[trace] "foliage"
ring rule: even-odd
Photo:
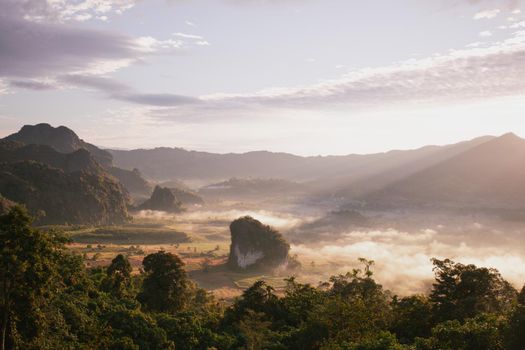
[[[286,288],[281,294],[262,281],[255,282],[230,304],[220,302],[190,281],[178,256],[162,251],[145,256],[140,274],[133,275],[130,263],[124,255],[117,255],[108,267],[86,268],[80,257],[72,254],[64,246],[65,238],[55,230],[41,231],[31,226],[31,219],[23,208],[15,206],[0,217],[0,308],[5,342],[0,349],[89,349],[132,350],[143,349],[224,350],[231,349],[404,350],[523,350],[525,327],[524,291],[518,294],[495,270],[460,264],[447,260],[434,260],[436,280],[429,295],[393,296],[373,279],[373,261],[360,258],[363,268],[331,278],[318,286],[300,283],[294,278],[286,279]]]

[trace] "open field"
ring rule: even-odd
[[[90,267],[107,266],[116,255],[123,254],[128,257],[135,273],[139,273],[143,259],[146,255],[162,250],[179,255],[184,262],[190,277],[202,287],[214,293],[218,298],[227,300],[238,295],[257,280],[263,279],[279,291],[285,286],[286,272],[277,272],[273,275],[263,275],[259,273],[245,273],[229,270],[225,265],[229,253],[230,243],[229,223],[233,219],[242,215],[255,214],[250,210],[244,211],[227,209],[222,211],[191,211],[181,214],[169,214],[151,211],[138,213],[130,224],[102,227],[92,227],[72,226],[54,227],[65,231],[71,238],[72,242],[67,246],[84,257],[86,265]],[[269,213],[262,211],[260,215],[277,224],[288,225],[287,215],[273,218]]]

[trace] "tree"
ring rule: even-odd
[[[145,275],[141,291],[138,296],[139,301],[149,310],[163,312],[176,312],[182,310],[187,305],[190,300],[191,294],[191,284],[184,269],[183,268],[184,264],[177,255],[162,251],[146,256],[143,261]]]
[[[488,314],[484,314],[467,320],[463,323],[457,320],[446,321],[438,325],[432,329],[432,336],[427,339],[417,339],[416,344],[416,350],[504,350],[500,333],[503,320],[500,316]]]
[[[132,268],[130,263],[128,259],[124,255],[120,254],[113,259],[111,263],[108,267],[106,271],[107,275],[104,285],[105,290],[117,297],[120,298],[126,295],[131,286],[131,276]]]
[[[0,308],[2,316],[0,334],[0,350],[13,346],[19,346],[24,342],[39,337],[43,316],[40,312],[40,308],[59,286],[59,276],[58,272],[59,260],[66,239],[55,231],[44,232],[32,227],[32,220],[25,209],[19,206],[14,206],[7,214],[0,216]]]
[[[456,319],[461,321],[485,312],[500,314],[509,311],[517,296],[516,290],[505,280],[501,276],[496,269],[479,268],[474,265],[464,265],[447,259],[443,260],[433,259],[435,279],[429,298],[434,305],[434,315],[437,322]]]
[[[429,301],[425,296],[419,296],[415,295],[399,299],[395,298],[392,303],[393,309],[393,321],[391,327],[391,331],[395,333],[400,342],[405,344],[412,343],[416,337],[429,337],[432,326],[432,306]]]

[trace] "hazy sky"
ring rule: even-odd
[[[219,152],[238,152],[261,149],[309,155],[328,154],[368,153],[396,148],[412,148],[428,144],[443,144],[487,134],[502,134],[510,130],[525,137],[525,1],[463,0],[130,0],[0,0],[0,137],[16,131],[23,125],[41,122],[70,126],[84,139],[102,146],[125,148],[171,146]]]

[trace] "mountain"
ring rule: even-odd
[[[184,205],[201,205],[206,204],[204,200],[200,195],[193,191],[188,189],[184,189],[177,187],[173,188],[169,188],[170,190],[177,199],[178,200]]]
[[[4,162],[33,161],[47,164],[53,167],[61,169],[66,172],[83,171],[99,174],[104,173],[104,169],[95,161],[90,152],[84,149],[79,149],[70,153],[60,153],[50,146],[45,145],[31,144],[28,145],[18,142],[4,140],[0,140],[0,161]]]
[[[57,151],[64,154],[68,154],[83,150],[88,151],[97,163],[101,166],[109,173],[119,180],[128,191],[133,194],[151,194],[151,187],[138,170],[126,170],[113,166],[113,157],[110,153],[80,139],[74,131],[64,126],[54,127],[46,123],[42,123],[35,125],[24,125],[19,131],[4,138],[3,141],[18,142],[27,145],[43,145],[48,146]],[[29,154],[37,150],[27,150]]]
[[[74,131],[64,126],[54,127],[46,123],[34,125],[25,125],[17,132],[6,137],[5,140],[12,141],[17,141],[26,144],[34,144],[50,146],[60,153],[70,153],[82,149],[89,151],[97,162],[104,167],[110,167],[112,164],[112,157],[110,153],[84,141],[79,138]]]
[[[180,179],[214,181],[221,181],[231,178],[278,178],[296,181],[314,181],[321,187],[343,188],[355,181],[384,173],[391,170],[396,170],[402,178],[411,168],[407,165],[414,166],[420,161],[421,167],[428,166],[451,157],[460,152],[485,142],[492,137],[483,137],[477,139],[452,145],[442,146],[429,146],[414,150],[396,151],[366,155],[327,156],[303,157],[285,153],[275,153],[264,151],[251,152],[239,154],[219,154],[204,152],[190,151],[179,148],[164,148],[127,150],[110,150],[116,165],[127,169],[134,168],[138,169],[149,178],[160,180]]]
[[[0,193],[8,199],[26,205],[31,212],[44,214],[43,216],[39,215],[39,223],[52,224],[108,224],[121,223],[128,220],[126,201],[119,184],[110,178],[87,172],[79,171],[68,173],[60,169],[41,163],[33,161],[20,161],[10,163],[4,162],[0,163]]]
[[[127,207],[128,198],[120,183],[106,173],[104,169],[95,161],[90,152],[84,149],[80,149],[68,154],[58,152],[52,147],[45,145],[26,144],[5,140],[0,140],[0,194],[9,200],[26,205],[33,214],[45,214],[39,216],[39,223],[58,224],[64,223],[87,224],[103,224],[120,223],[128,220]]]
[[[237,178],[233,178],[226,181],[221,182],[202,187],[199,191],[200,194],[206,197],[227,198],[235,199],[236,198],[262,198],[292,195],[297,195],[305,191],[306,186],[289,180],[279,179],[269,179],[249,178],[245,179]]]
[[[397,181],[377,191],[363,197],[366,202],[384,205],[450,206],[455,207],[519,209],[525,209],[525,140],[513,134],[507,134],[488,141],[467,150],[451,158],[421,170],[411,175]]]
[[[119,180],[122,185],[132,194],[141,195],[150,195],[152,191],[152,187],[150,183],[146,180],[144,178],[138,169],[127,170],[112,166],[106,169],[108,172],[110,174]]]

